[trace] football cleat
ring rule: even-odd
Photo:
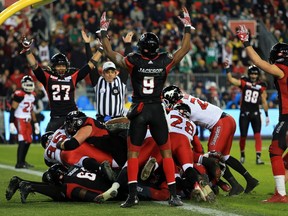
[[[131,196],[129,194],[125,202],[120,205],[120,207],[125,208],[131,207],[135,205],[138,205],[139,203],[139,198],[136,196]]]
[[[268,199],[267,200],[263,200],[262,202],[267,203],[288,203],[288,199],[287,195],[281,196],[283,195],[281,195],[276,191],[274,195]]]
[[[21,200],[22,203],[26,203],[26,200],[30,192],[32,192],[32,187],[30,183],[28,182],[22,181],[21,183],[20,181],[19,188],[20,192]]]
[[[205,194],[202,189],[198,182],[195,182],[194,187],[194,188],[191,193],[190,196],[191,199],[194,199],[199,202],[202,201],[206,201],[206,197]]]
[[[118,192],[118,191],[112,188],[109,189],[103,193],[97,196],[97,197],[93,200],[98,203],[102,203],[109,199],[115,198],[117,196]]]
[[[251,180],[247,181],[247,185],[245,190],[244,193],[248,193],[252,191],[258,184],[259,186],[259,181],[257,179],[253,178]]]
[[[141,180],[145,181],[146,180],[148,179],[151,174],[152,171],[155,165],[156,161],[157,160],[153,157],[149,158],[149,159],[144,166],[141,172]]]
[[[265,163],[260,159],[262,158],[257,158],[256,161],[256,165],[264,165]]]
[[[239,184],[231,188],[231,190],[229,192],[229,196],[235,196],[241,194],[244,190],[244,188]]]
[[[12,198],[15,193],[19,188],[19,185],[21,181],[23,181],[22,179],[16,176],[13,176],[10,180],[9,184],[6,190],[6,200],[8,201]]]
[[[101,171],[107,179],[111,181],[112,182],[114,182],[116,179],[116,175],[114,171],[113,171],[109,162],[110,161],[103,161],[100,166],[101,167]]]
[[[25,163],[26,167],[29,168],[34,168],[34,165],[30,164],[26,162]]]
[[[178,206],[183,206],[183,202],[181,201],[180,197],[176,195],[177,196],[170,196],[168,203],[169,205],[173,207]]]
[[[24,163],[17,163],[15,166],[16,169],[28,169],[27,165]]]
[[[216,200],[216,196],[214,192],[213,192],[211,188],[206,182],[202,180],[203,181],[200,181],[201,188],[205,196],[206,200],[210,203],[215,201]]]
[[[241,164],[244,164],[245,160],[245,157],[240,157],[240,160]]]

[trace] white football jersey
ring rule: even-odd
[[[193,122],[186,118],[181,115],[178,110],[171,110],[168,115],[168,119],[167,120],[170,126],[170,132],[179,133],[184,135],[188,138],[190,142],[192,141],[196,131],[196,126]]]
[[[34,94],[28,94],[21,90],[16,90],[14,94],[20,97],[24,97],[22,101],[19,104],[15,111],[14,115],[16,118],[25,119],[31,119],[31,113],[33,109],[34,105],[35,98]]]
[[[44,155],[44,159],[49,162],[54,163],[62,163],[61,156],[61,150],[56,148],[56,144],[61,141],[65,140],[67,137],[64,129],[57,129],[53,135],[53,137],[45,150]]]
[[[193,97],[193,96],[185,94],[181,101],[189,106],[191,110],[191,114],[190,119],[192,121],[196,124],[208,129],[212,129],[215,124],[217,123],[221,116],[223,112],[220,108],[206,101],[202,101],[201,99]]]

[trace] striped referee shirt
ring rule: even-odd
[[[126,84],[122,82],[119,76],[116,76],[116,77],[112,83],[107,82],[101,75],[98,80],[97,84],[94,88],[96,99],[96,106],[97,114],[104,116],[109,116],[114,117],[123,116],[124,114],[125,95],[126,91]]]

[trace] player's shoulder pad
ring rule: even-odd
[[[259,84],[264,87],[267,87],[267,83],[263,81],[259,81],[261,82]]]
[[[19,89],[15,91],[14,94],[16,96],[20,97],[24,97],[24,96],[26,93],[22,90]]]

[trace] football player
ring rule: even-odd
[[[173,107],[177,103],[184,103],[190,106],[191,111],[190,120],[199,125],[210,130],[211,132],[208,142],[208,152],[219,152],[223,155],[222,159],[225,163],[231,167],[239,173],[244,177],[247,183],[245,193],[248,193],[254,189],[259,183],[259,181],[251,176],[250,174],[237,159],[230,155],[230,152],[234,135],[236,129],[236,125],[235,120],[231,116],[224,112],[218,107],[206,101],[203,101],[199,99],[187,94],[183,94],[179,87],[173,85],[164,88],[162,94],[165,103],[167,107]],[[229,193],[230,196],[235,195],[242,193],[244,189],[240,184],[234,177],[227,166],[223,177],[231,184],[232,188]]]
[[[26,156],[28,152],[30,145],[32,142],[32,135],[33,135],[31,122],[35,123],[34,124],[35,134],[39,134],[40,132],[39,124],[37,121],[36,116],[33,110],[34,103],[35,99],[35,94],[34,90],[35,86],[34,82],[31,76],[26,75],[22,78],[21,83],[21,89],[15,91],[12,98],[9,123],[10,121],[10,134],[18,134],[17,162],[14,168],[29,168],[34,166],[26,162]]]
[[[266,84],[259,80],[260,74],[260,70],[254,65],[249,66],[248,71],[248,77],[244,76],[239,79],[232,77],[231,70],[227,61],[225,61],[224,66],[226,70],[228,81],[234,85],[240,87],[242,91],[241,104],[239,119],[240,133],[240,138],[239,143],[241,156],[239,161],[244,164],[245,158],[245,146],[249,124],[251,124],[254,134],[256,154],[256,164],[259,165],[265,164],[261,159],[262,144],[261,135],[261,113],[259,109],[260,101],[262,105],[265,112],[266,120],[266,126],[269,124],[268,109],[266,88]]]

